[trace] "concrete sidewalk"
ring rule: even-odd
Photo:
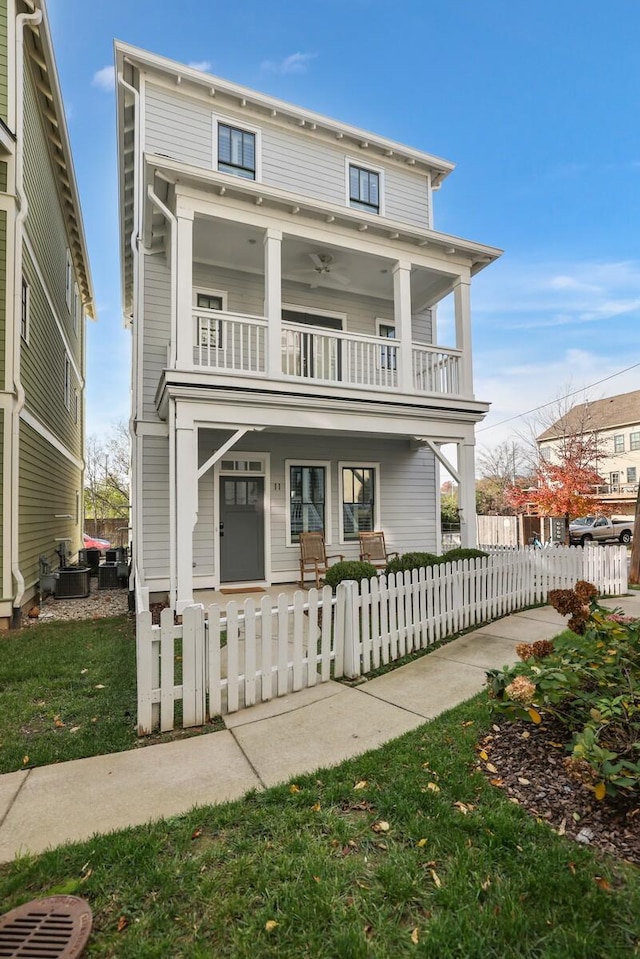
[[[191,807],[237,799],[253,788],[261,789],[324,766],[330,766],[382,744],[418,726],[474,695],[484,686],[486,669],[516,662],[515,645],[555,636],[567,621],[548,606],[515,614],[480,628],[415,661],[353,688],[331,681],[225,717],[226,730],[180,741],[0,775],[0,862],[10,861],[17,855],[40,852],[66,842],[84,840],[101,833],[187,812]],[[611,604],[622,607],[629,615],[640,616],[640,593]]]

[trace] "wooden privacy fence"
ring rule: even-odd
[[[368,581],[341,583],[334,597],[330,588],[295,591],[292,601],[282,593],[274,605],[271,596],[227,604],[224,617],[220,605],[186,607],[179,625],[170,609],[162,612],[160,625],[154,625],[148,610],[137,615],[138,733],[201,725],[211,716],[227,713],[345,675],[352,679],[468,628],[545,601],[551,589],[572,587],[579,578],[593,582],[603,594],[620,595],[627,590],[627,552],[621,545],[602,548],[499,549],[486,558],[450,563]]]

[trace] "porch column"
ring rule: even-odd
[[[192,422],[183,421],[178,411],[176,422],[175,500],[176,508],[176,574],[177,584],[176,611],[179,615],[185,607],[193,603],[193,533],[197,518],[198,485],[197,474],[197,430]]]
[[[268,322],[267,339],[267,373],[270,378],[280,378],[282,374],[282,347],[281,338],[282,316],[281,271],[281,259],[282,231],[269,228],[265,232],[264,243],[264,315]]]
[[[176,304],[176,335],[177,343],[176,347],[177,367],[189,370],[193,365],[194,326],[193,311],[193,223],[194,211],[179,204],[176,212],[177,227]]]
[[[474,440],[466,440],[457,444],[457,462],[459,478],[458,497],[458,504],[460,512],[461,528],[461,546],[465,548],[476,547],[476,516],[475,483]]]
[[[398,388],[405,393],[412,393],[414,388],[413,381],[413,370],[411,308],[411,263],[407,261],[398,261],[393,268],[394,296],[394,309],[396,336],[400,340],[398,369],[399,375]]]
[[[473,397],[472,349],[471,334],[470,287],[470,279],[466,277],[459,277],[454,286],[454,304],[455,316],[456,348],[461,351],[460,383],[459,388],[462,395]]]

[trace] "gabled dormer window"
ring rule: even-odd
[[[250,179],[256,180],[257,165],[256,133],[224,123],[218,122],[217,136],[218,156],[218,171]]]
[[[348,193],[349,205],[353,208],[376,214],[381,213],[381,172],[362,167],[349,161],[348,168]]]

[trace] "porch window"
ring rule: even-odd
[[[349,203],[351,207],[376,214],[380,213],[380,176],[378,172],[363,168],[353,164],[349,164]]]
[[[397,364],[397,350],[389,346],[382,346],[380,352],[380,368],[388,370],[396,370]],[[378,335],[382,338],[396,339],[396,327],[378,320]]]
[[[325,521],[327,501],[327,493],[326,480],[327,470],[325,465],[315,465],[289,464],[289,505],[290,539],[292,544],[298,542],[300,533],[305,532],[325,531]]]
[[[225,124],[218,123],[218,171],[223,172],[250,179],[256,180],[256,134],[251,132]]]
[[[627,483],[637,483],[637,467],[628,467],[627,470]]]
[[[369,532],[374,530],[376,525],[376,467],[369,465],[342,465],[341,472],[342,506],[342,533],[344,541],[357,540],[360,532]]]
[[[197,315],[197,345],[214,349],[222,349],[222,339],[223,331],[222,322],[207,315]],[[221,293],[201,292],[196,291],[196,310],[219,311],[226,309],[225,296]]]

